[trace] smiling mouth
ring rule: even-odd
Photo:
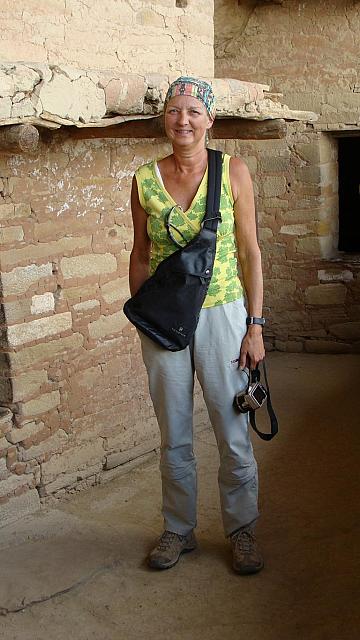
[[[180,130],[176,129],[175,131],[177,134],[184,135],[191,134],[192,132],[192,130]]]

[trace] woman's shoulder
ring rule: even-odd
[[[156,160],[152,160],[139,166],[135,171],[135,176],[138,177],[145,177],[150,174],[152,173],[154,167],[155,161]]]

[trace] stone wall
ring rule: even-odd
[[[175,76],[184,73],[213,76],[213,0],[190,0],[186,4],[173,0],[130,0],[109,0],[105,3],[94,0],[83,1],[79,0],[22,0],[15,1],[3,0],[0,7],[0,59],[4,61],[31,61],[39,63],[68,64],[83,68],[105,69],[120,68],[122,73],[163,73]]]
[[[259,228],[259,238],[263,256],[265,299],[264,313],[268,319],[265,335],[268,349],[299,352],[334,353],[360,352],[360,260],[355,256],[339,254],[337,250],[338,218],[337,173],[337,140],[329,134],[314,131],[312,126],[301,123],[288,123],[288,136],[281,140],[255,141],[224,141],[219,145],[231,154],[242,156],[248,165],[254,181]]]
[[[233,77],[270,84],[273,92],[282,92],[286,103],[294,109],[312,110],[320,114],[320,122],[356,124],[359,120],[360,95],[359,60],[360,3],[352,0],[284,0],[278,3],[253,0],[215,0],[215,75],[221,77]]]
[[[148,395],[147,383],[135,331],[123,315],[122,306],[128,295],[128,258],[132,243],[131,215],[129,209],[130,186],[134,169],[154,154],[154,147],[149,141],[112,140],[77,141],[58,131],[42,145],[36,157],[0,156],[1,282],[2,289],[1,322],[3,331],[0,366],[0,390],[2,410],[0,421],[0,521],[8,521],[37,508],[41,500],[94,483],[112,474],[112,469],[158,446],[158,431]],[[166,154],[167,145],[159,142],[157,152]]]

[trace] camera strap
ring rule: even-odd
[[[253,429],[257,434],[260,438],[266,441],[270,441],[278,432],[278,421],[271,403],[271,398],[267,375],[265,361],[262,361],[263,369],[264,373],[265,385],[267,396],[266,402],[268,414],[269,415],[271,428],[270,433],[264,433],[259,430],[256,425],[255,412],[254,408],[249,410],[250,423]],[[260,374],[259,365],[254,369],[250,372],[250,378],[252,383],[259,382],[260,380]]]

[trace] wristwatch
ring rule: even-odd
[[[246,319],[246,324],[249,325],[257,324],[258,325],[264,326],[266,321],[264,317],[260,317],[248,316]]]

